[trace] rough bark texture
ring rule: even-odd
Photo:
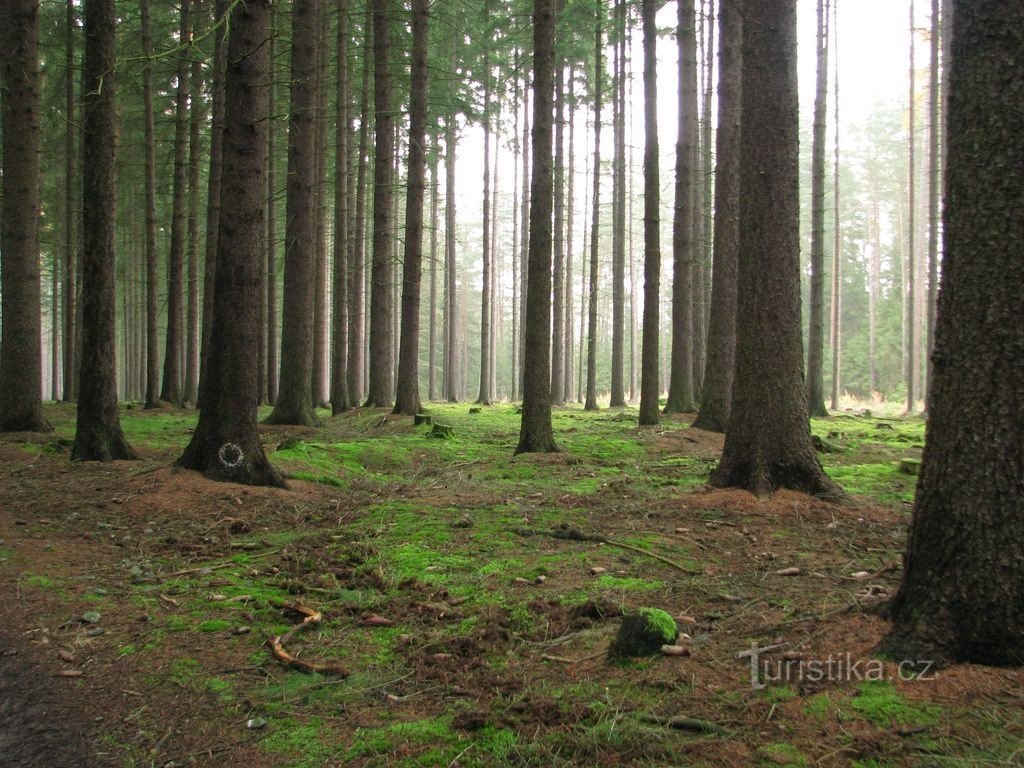
[[[739,0],[722,0],[719,7],[720,33],[718,108],[718,130],[716,138],[715,203],[713,250],[713,275],[706,361],[700,410],[693,426],[702,429],[724,433],[730,417],[735,360],[736,316],[736,288],[739,239],[739,158],[742,18]]]
[[[534,89],[532,145],[533,153],[533,175],[531,189],[523,378],[523,407],[520,437],[516,453],[557,451],[552,432],[550,393],[550,344],[553,181],[552,154],[553,145],[552,124],[554,58],[554,0],[534,0],[533,10],[534,58],[533,67]]]
[[[167,262],[167,319],[160,399],[179,407],[182,403],[183,313],[184,259],[185,255],[188,162],[187,157],[188,136],[189,48],[183,46],[178,53],[174,151],[174,166],[172,196],[171,234]],[[180,41],[186,46],[190,38],[190,0],[182,0],[180,10]]]
[[[153,97],[152,70],[153,50],[151,26],[150,0],[141,0],[142,45],[144,61],[142,73],[143,81],[145,173],[145,252],[146,274],[146,378],[145,408],[155,408],[158,404],[160,381],[159,342],[159,269],[156,236],[156,195],[155,120],[153,110]]]
[[[420,296],[421,290],[423,243],[423,214],[426,173],[425,153],[427,108],[427,88],[428,0],[412,0],[412,41],[408,178],[405,220],[405,236],[403,270],[401,331],[395,413],[414,415],[421,410],[418,379],[419,367]]]
[[[1024,179],[1018,171],[1024,164],[1024,81],[1020,77],[1019,54],[1024,48],[1024,6],[999,0],[954,0],[954,38],[951,58],[943,267],[938,309],[927,437],[905,559],[904,581],[891,607],[894,625],[882,648],[897,658],[1002,665],[1024,665],[1024,450],[1019,416],[1024,412],[1024,328],[1019,319],[1024,300],[1024,217]]]
[[[314,425],[318,420],[313,409],[311,390],[313,358],[313,325],[316,231],[314,186],[316,178],[316,81],[317,73],[320,0],[296,0],[292,10],[293,24],[291,51],[291,100],[288,137],[288,168],[286,202],[285,262],[282,337],[288,341],[282,345],[278,398],[267,422],[273,424]]]
[[[612,294],[612,335],[610,401],[610,407],[625,407],[624,374],[624,320],[625,298],[625,210],[627,205],[626,194],[625,84],[626,76],[625,44],[626,30],[626,5],[624,0],[616,0],[614,9],[616,34],[614,65],[614,84],[613,135],[614,139],[613,168]],[[592,270],[592,275],[596,275],[596,270]]]
[[[811,441],[802,373],[803,359],[800,310],[799,244],[798,135],[796,73],[796,0],[746,0],[744,4],[742,57],[743,61],[740,160],[740,227],[736,367],[731,416],[721,461],[711,477],[712,485],[740,487],[762,496],[783,487],[821,495],[836,495],[842,492],[823,472]]]
[[[391,297],[392,267],[391,253],[392,233],[391,227],[393,190],[394,132],[395,117],[391,105],[391,82],[388,58],[390,54],[389,0],[373,0],[374,102],[376,129],[374,164],[373,223],[371,262],[369,372],[367,407],[391,407],[393,378]]]
[[[483,111],[484,150],[482,204],[482,241],[481,245],[482,259],[482,281],[480,326],[481,334],[479,371],[480,375],[477,403],[487,405],[491,404],[491,346],[493,342],[492,311],[493,285],[492,281],[493,263],[491,232],[492,201],[490,156],[491,136],[491,115],[490,42],[486,40],[483,59],[483,90],[484,94]],[[484,1],[483,20],[485,24],[489,24],[489,2]]]
[[[266,402],[272,405],[276,403],[278,390],[279,362],[279,345],[277,323],[278,316],[277,213],[277,124],[276,113],[277,70],[275,12],[271,7],[270,34],[268,42],[270,75],[272,82],[268,94],[267,144],[266,185],[267,204],[265,254],[266,267],[265,271],[266,341]],[[221,90],[221,122],[223,122],[223,84]],[[213,277],[208,262],[207,274]]]
[[[333,416],[349,409],[348,383],[348,277],[350,245],[349,210],[349,136],[350,132],[348,44],[349,40],[349,0],[337,0],[336,8],[338,17],[337,42],[338,69],[336,83],[334,241],[331,371],[331,390],[330,399]]]
[[[209,383],[197,427],[178,464],[196,470],[213,479],[255,485],[286,486],[279,472],[268,461],[260,443],[257,422],[259,372],[253,364],[257,351],[265,206],[263,175],[265,171],[268,76],[268,50],[264,43],[269,30],[270,0],[249,0],[235,5],[230,18],[231,25],[225,87],[225,114],[222,194],[231,202],[220,217],[208,369]]]
[[[825,168],[826,119],[828,72],[828,16],[825,0],[817,0],[816,71],[816,89],[812,138],[811,179],[811,218],[809,324],[806,389],[809,412],[813,416],[824,416],[828,414],[824,401],[823,377],[824,365],[824,270]]]
[[[456,162],[456,119],[454,114],[448,114],[445,121],[445,169],[446,183],[445,206],[445,296],[446,352],[444,366],[444,387],[446,400],[451,403],[459,400],[461,390],[458,384],[458,342],[456,260],[456,243],[455,236],[456,220],[455,182]]]
[[[313,299],[313,349],[310,386],[312,404],[316,407],[327,407],[329,403],[328,365],[329,361],[329,312],[327,227],[328,207],[327,199],[328,89],[328,40],[330,29],[330,19],[322,1],[318,23],[316,94],[316,128],[314,198],[315,224],[315,270]]]
[[[0,32],[4,54],[2,59],[3,205],[0,239],[0,259],[2,263],[2,345],[0,349],[0,431],[46,431],[51,428],[42,414],[42,387],[39,245],[37,225],[39,214],[39,62],[38,58],[39,0],[10,0],[0,12]]]
[[[694,269],[697,246],[695,235],[697,208],[696,186],[698,151],[698,80],[696,56],[696,27],[692,0],[681,0],[677,4],[678,100],[673,233],[672,339],[669,389],[665,413],[684,413],[696,410],[694,394]]]
[[[596,366],[599,240],[600,174],[595,170],[600,168],[601,160],[601,122],[603,79],[603,56],[604,42],[601,21],[603,14],[602,0],[597,0],[595,18],[595,37],[594,102],[594,165],[591,218],[589,278],[587,296],[587,321],[586,344],[587,353],[585,410],[597,410]]]
[[[76,430],[71,456],[72,460],[100,460],[135,459],[136,455],[125,439],[120,426],[117,404],[115,313],[116,309],[114,236],[115,222],[115,146],[116,142],[114,69],[116,16],[114,0],[90,0],[85,5],[85,56],[83,76],[83,216],[81,360]]]
[[[76,14],[74,0],[67,0],[65,28],[65,123],[64,236],[65,240],[61,285],[63,336],[63,401],[76,401],[75,359],[77,354],[76,325],[77,300],[75,280],[75,255],[77,243],[77,190],[75,184],[76,140],[78,135],[74,80],[74,71],[76,67],[75,44]]]
[[[642,0],[643,24],[645,136],[644,161],[644,300],[639,421],[640,425],[656,425],[659,420],[659,317],[661,261],[660,252],[660,202],[658,148],[656,67],[656,0]]]
[[[188,158],[187,266],[186,342],[184,402],[194,404],[198,401],[199,355],[200,334],[199,291],[199,222],[201,130],[205,122],[205,116],[201,107],[203,86],[202,64],[199,56],[194,56],[191,65],[190,85],[192,94],[190,100]],[[265,363],[261,356],[261,363],[257,367],[260,371]]]

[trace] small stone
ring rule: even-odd
[[[599,575],[604,574],[607,570],[606,568],[598,566],[594,566],[590,570],[591,575]]]
[[[684,534],[689,533],[690,528],[682,527],[678,527],[674,529],[674,533],[679,534]]]
[[[513,579],[513,583],[516,584],[528,584],[531,582],[527,579],[522,577],[517,577]]]
[[[440,652],[431,655],[431,658],[437,661],[442,661],[449,660],[453,658],[453,654]]]
[[[661,648],[661,654],[668,656],[674,656],[681,657],[690,655],[689,649],[679,645],[663,645]]]
[[[97,624],[101,620],[101,616],[100,612],[96,611],[87,611],[82,614],[80,618],[83,623],[93,624]]]
[[[677,634],[676,645],[681,645],[692,642],[692,637],[686,633],[681,632]]]
[[[868,578],[870,575],[870,573],[866,571],[860,571],[852,574],[851,573],[851,577],[858,580]]]
[[[536,584],[543,584],[547,581],[547,577],[543,575],[538,575],[534,580]]]
[[[366,626],[393,626],[394,621],[385,617],[377,615],[372,615],[363,619],[362,624]]]
[[[213,594],[208,596],[208,600],[212,602],[216,602],[223,601],[227,600],[227,596],[223,594]]]
[[[267,724],[267,719],[260,717],[255,717],[247,720],[245,724],[247,729],[256,730],[264,728]]]
[[[685,615],[680,615],[675,617],[678,624],[696,625],[698,623],[695,617]]]
[[[106,633],[106,630],[100,627],[94,627],[89,628],[86,632],[87,637],[97,637],[102,635]]]

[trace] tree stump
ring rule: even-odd
[[[425,414],[415,414],[414,419],[414,426],[426,425],[430,425],[433,423],[431,415]]]
[[[445,425],[437,423],[434,423],[431,430],[430,435],[432,437],[446,439],[454,438],[454,428],[450,425]]]
[[[476,414],[481,413],[482,409],[479,407],[471,407],[469,410],[469,414]]]
[[[921,460],[910,458],[905,458],[900,461],[899,471],[904,474],[915,476],[919,474],[921,464]]]

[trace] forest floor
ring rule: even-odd
[[[785,491],[768,500],[703,485],[723,445],[721,436],[686,428],[686,418],[639,430],[635,410],[555,409],[559,454],[512,456],[520,422],[513,406],[430,405],[429,413],[455,433],[445,440],[383,411],[354,410],[315,429],[261,427],[266,449],[290,479],[290,491],[215,483],[171,467],[194,427],[194,412],[124,408],[121,423],[143,460],[109,465],[69,462],[74,407],[46,406],[55,433],[0,437],[0,762],[5,767],[191,766],[306,768],[321,766],[943,766],[1024,765],[1024,671],[965,666],[921,674],[871,654],[887,627],[877,610],[898,583],[914,478],[899,471],[900,460],[920,457],[923,421],[847,414],[812,423],[831,451],[820,455],[828,471],[854,495],[841,507]],[[610,664],[605,654],[624,612],[657,607],[677,617],[684,654]],[[288,636],[282,648],[320,673],[288,667],[272,655],[266,641],[296,626],[295,604],[322,612],[322,620]],[[760,650],[752,682],[751,644]]]

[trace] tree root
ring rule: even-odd
[[[298,632],[322,621],[322,613],[314,609],[298,604],[285,603],[281,606],[286,610],[300,614],[304,617],[301,623],[295,626],[284,634],[268,638],[266,643],[275,659],[279,661],[286,666],[301,672],[346,677],[350,675],[349,671],[339,665],[333,664],[321,664],[303,661],[285,651],[284,645]]]

